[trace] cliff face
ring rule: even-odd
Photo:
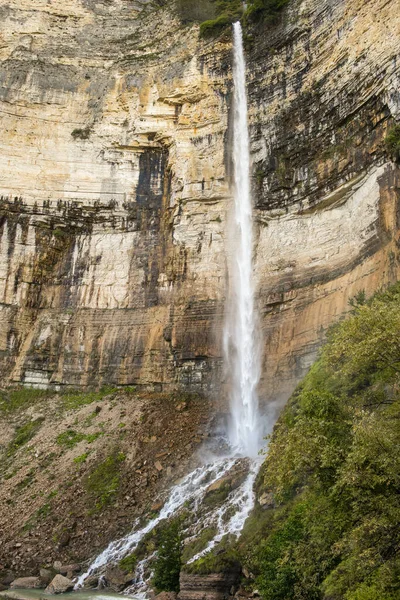
[[[88,0],[46,3],[11,3],[1,8],[0,41],[0,91],[2,132],[0,157],[1,233],[0,280],[1,312],[1,373],[8,381],[45,385],[141,384],[157,388],[181,387],[205,391],[216,390],[221,374],[220,338],[223,316],[226,252],[224,237],[226,213],[230,201],[229,174],[231,59],[229,39],[205,43],[198,40],[197,26],[183,25],[171,7],[148,2],[95,2]],[[387,1],[293,1],[277,25],[255,27],[247,41],[254,195],[256,202],[256,276],[264,349],[262,395],[265,400],[285,398],[313,360],[327,326],[347,309],[348,298],[362,288],[368,293],[398,276],[398,201],[399,171],[385,156],[383,141],[390,120],[399,115],[399,17]]]

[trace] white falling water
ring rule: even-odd
[[[245,73],[246,69],[243,48],[242,32],[240,22],[233,24],[234,42],[234,58],[233,73],[234,89],[233,152],[234,174],[234,201],[229,221],[228,239],[229,259],[229,284],[224,335],[224,347],[225,359],[230,375],[230,421],[228,434],[232,448],[244,456],[256,456],[261,446],[260,420],[258,409],[257,387],[260,375],[260,348],[257,342],[252,270],[253,236],[252,200],[250,190],[250,163],[249,140],[247,117],[247,103]]]
[[[94,573],[100,574],[108,563],[115,563],[136,549],[141,540],[161,522],[179,512],[186,503],[190,502],[192,511],[196,514],[200,506],[198,526],[199,530],[193,535],[187,530],[187,541],[195,537],[205,527],[212,526],[216,527],[216,534],[204,550],[192,558],[192,562],[213,548],[227,534],[238,536],[254,504],[253,486],[260,464],[260,459],[256,457],[261,445],[260,420],[256,390],[260,373],[260,353],[257,341],[252,268],[253,237],[252,232],[252,205],[250,191],[250,166],[244,55],[240,22],[233,25],[234,37],[234,143],[233,154],[235,193],[228,235],[229,259],[229,290],[226,309],[227,315],[224,330],[224,349],[226,362],[231,374],[231,411],[228,435],[231,451],[228,457],[215,459],[212,463],[194,470],[172,489],[168,499],[158,516],[141,528],[136,521],[131,534],[111,543],[94,561],[85,573],[81,575],[75,587],[80,588],[88,576]],[[249,457],[247,475],[241,485],[231,492],[222,506],[201,515],[201,504],[209,487],[226,475],[238,461],[238,457]],[[152,557],[148,557],[138,563],[134,582],[125,592],[142,598],[147,586],[145,571]]]

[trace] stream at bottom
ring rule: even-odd
[[[207,553],[227,535],[239,536],[244,524],[254,504],[254,482],[261,463],[261,458],[224,457],[216,459],[204,466],[196,468],[171,489],[167,500],[158,515],[143,525],[137,520],[129,534],[113,542],[91,563],[86,572],[80,576],[75,586],[75,590],[81,590],[89,577],[97,576],[100,589],[103,582],[103,575],[107,566],[118,564],[120,560],[138,550],[143,542],[157,527],[164,520],[184,514],[182,535],[186,546],[197,539],[204,530],[211,531],[212,535],[205,546],[187,559],[185,563],[191,563]],[[136,565],[135,573],[124,594],[138,598],[145,598],[149,582],[152,576],[152,561],[155,555],[154,551],[140,557]],[[214,501],[222,496],[223,502]]]

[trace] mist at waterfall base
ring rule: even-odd
[[[227,533],[238,537],[254,504],[253,485],[261,463],[258,453],[262,445],[263,433],[261,423],[268,423],[269,419],[260,416],[258,403],[257,388],[260,376],[261,346],[257,333],[257,318],[254,303],[252,205],[250,186],[250,163],[245,72],[246,72],[241,27],[239,21],[233,25],[234,51],[233,71],[234,99],[233,137],[234,199],[227,220],[227,235],[228,285],[223,336],[224,361],[229,382],[230,412],[227,428],[220,438],[215,437],[216,447],[223,438],[224,452],[211,454],[204,451],[202,464],[171,489],[169,496],[159,514],[141,528],[138,519],[129,535],[113,542],[95,559],[86,572],[78,580],[76,588],[83,586],[85,579],[93,573],[101,574],[108,563],[114,564],[136,549],[141,540],[162,521],[171,517],[190,504],[190,509],[196,516],[195,525],[182,532],[186,542],[194,539],[206,527],[215,527],[216,534],[203,550],[191,558],[190,563],[211,550]],[[239,461],[245,464],[247,473],[241,484],[232,490],[222,505],[200,514],[199,510],[210,486],[228,474]],[[151,574],[149,570],[150,556],[139,562],[136,568],[135,581],[125,592],[139,598],[144,596]]]

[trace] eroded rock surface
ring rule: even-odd
[[[146,0],[112,3],[77,0],[32,3],[22,1],[1,7],[0,100],[2,136],[0,158],[1,235],[0,252],[0,370],[6,381],[47,386],[117,384],[138,384],[158,389],[176,387],[217,393],[221,375],[221,334],[225,288],[225,224],[231,196],[229,178],[231,55],[229,35],[216,42],[200,42],[197,25],[183,26],[169,2],[162,6]],[[249,32],[247,53],[254,196],[257,208],[255,265],[264,355],[261,395],[264,401],[285,399],[312,362],[328,326],[348,309],[348,299],[362,288],[368,293],[398,277],[398,208],[399,168],[386,157],[383,140],[391,121],[399,117],[399,16],[387,0],[292,1],[275,26],[260,25]]]

